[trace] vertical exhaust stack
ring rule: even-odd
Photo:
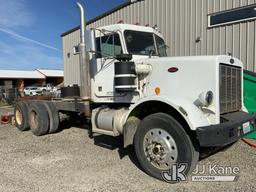
[[[90,99],[90,93],[91,89],[90,84],[90,68],[89,61],[86,49],[86,44],[85,33],[86,29],[85,12],[83,7],[78,1],[77,3],[77,7],[78,7],[80,11],[81,19],[80,39],[79,50],[80,76],[80,95],[82,99],[86,100]]]

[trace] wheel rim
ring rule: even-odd
[[[16,122],[19,126],[20,125],[22,124],[23,118],[21,111],[17,109],[15,113],[15,116]]]
[[[145,155],[147,159],[152,165],[158,169],[163,170],[169,169],[171,165],[177,161],[178,155],[178,151],[176,143],[173,138],[169,133],[162,129],[158,128],[154,128],[154,129],[149,130],[146,134],[143,141],[143,147]]]
[[[31,111],[30,116],[30,125],[31,129],[36,129],[38,126],[38,116],[36,112],[35,111]]]

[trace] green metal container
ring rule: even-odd
[[[255,73],[248,71],[245,70],[244,73],[244,104],[247,109],[251,114],[256,113],[256,73]],[[256,139],[256,132],[255,132],[245,137],[247,138],[251,138]]]

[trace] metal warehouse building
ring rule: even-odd
[[[137,0],[131,0],[86,23],[88,28],[95,28],[116,23],[121,20],[125,23],[134,24],[147,25],[152,26],[157,25],[165,38],[167,45],[170,47],[168,52],[169,56],[213,55],[222,54],[231,54],[235,57],[239,58],[243,61],[245,68],[251,71],[256,71],[256,4],[255,0]],[[77,27],[67,32],[62,34],[64,54],[64,63],[65,85],[75,84],[79,84],[79,56],[73,54],[73,47],[79,44],[80,38],[80,29]]]

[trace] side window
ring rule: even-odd
[[[97,56],[95,57],[99,58],[110,57],[118,55],[122,53],[122,48],[120,39],[118,34],[111,34],[113,35],[109,35],[96,38]]]
[[[166,57],[167,55],[166,49],[167,47],[163,39],[156,35],[155,34],[156,43],[158,51],[159,56],[162,57]]]

